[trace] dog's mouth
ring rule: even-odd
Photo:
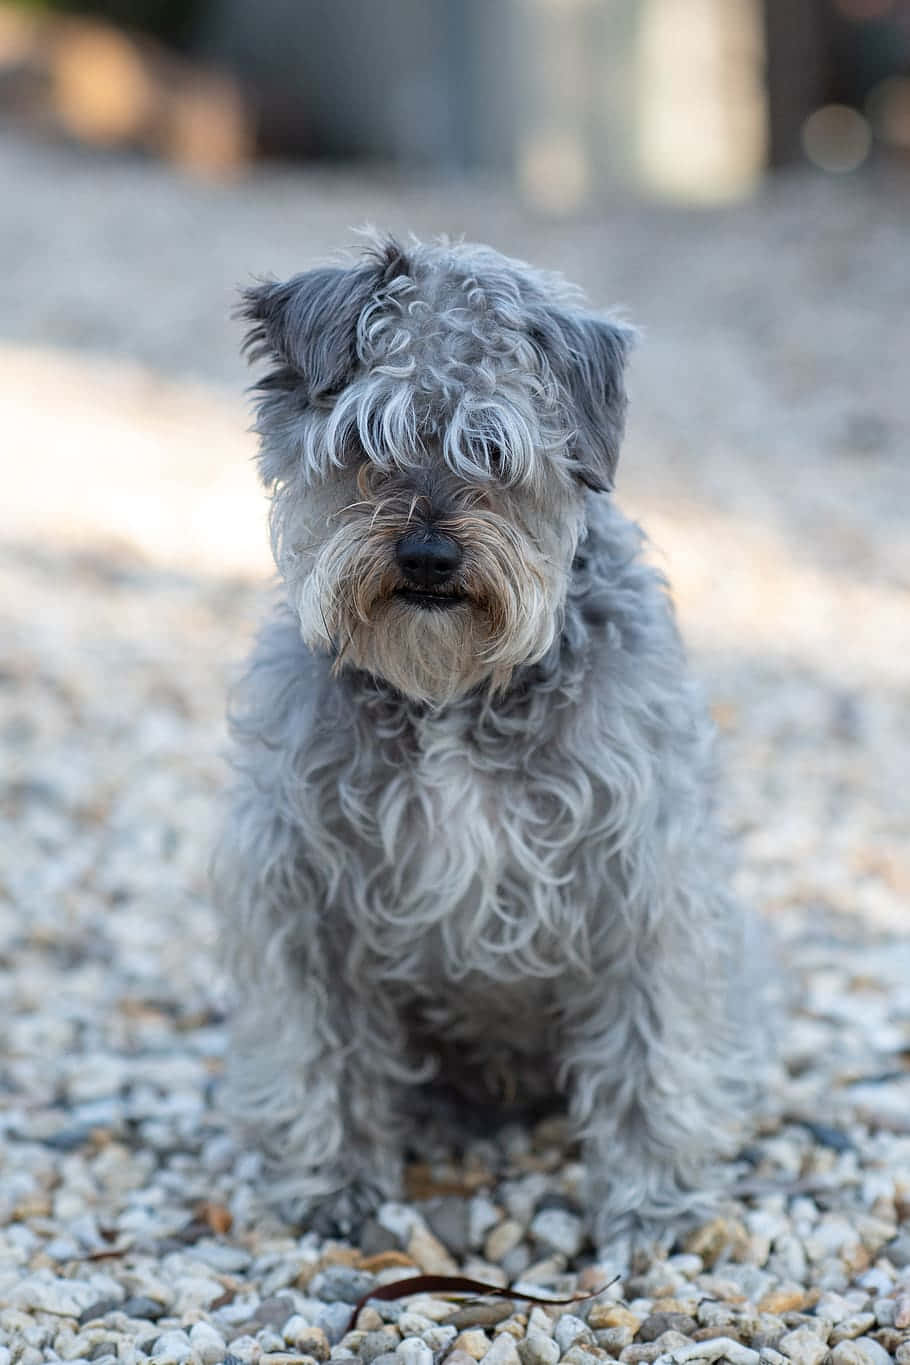
[[[395,590],[395,597],[417,607],[430,610],[447,610],[467,602],[467,594],[457,590],[429,590],[401,587]]]

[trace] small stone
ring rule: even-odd
[[[299,1313],[293,1313],[283,1326],[282,1333],[285,1342],[291,1345],[296,1345],[298,1338],[309,1331],[313,1330],[307,1320]]]
[[[722,1359],[734,1365],[759,1365],[760,1357],[759,1352],[744,1345],[730,1336],[722,1336],[695,1342],[687,1341],[672,1349],[672,1353],[667,1353],[667,1359],[677,1363],[704,1361],[711,1362]]]
[[[895,1322],[897,1306],[895,1298],[882,1296],[873,1301],[873,1310],[877,1324],[882,1327],[895,1326]]]
[[[360,1310],[357,1319],[356,1326],[361,1330],[366,1332],[379,1331],[383,1329],[383,1320],[375,1308],[368,1304]]]
[[[491,1344],[490,1340],[482,1330],[464,1330],[455,1338],[454,1349],[462,1351],[476,1360],[481,1360],[487,1353]]]
[[[310,1325],[302,1318],[295,1315],[284,1325],[283,1336],[285,1341],[301,1353],[311,1356],[318,1362],[326,1362],[330,1356],[330,1345],[327,1335],[320,1327]],[[300,1327],[295,1326],[299,1321]]]
[[[193,1351],[199,1358],[203,1365],[215,1365],[223,1359],[226,1348],[225,1340],[210,1324],[200,1320],[192,1326],[189,1333],[189,1342]],[[283,1347],[283,1342],[278,1344]]]
[[[642,1322],[638,1331],[639,1340],[646,1343],[654,1341],[664,1333],[671,1330],[679,1333],[688,1338],[695,1329],[697,1323],[691,1316],[674,1312],[658,1312],[652,1314]]]
[[[662,1296],[653,1300],[651,1307],[651,1314],[664,1313],[675,1313],[693,1317],[697,1306],[697,1298],[691,1299],[686,1299],[670,1296]],[[712,1277],[706,1277],[707,1284],[714,1285],[720,1283]],[[711,1289],[703,1290],[703,1292],[711,1293]]]
[[[474,1365],[474,1358],[465,1352],[457,1349],[454,1349],[445,1356],[446,1365]]]
[[[749,1235],[743,1224],[737,1220],[719,1217],[712,1220],[698,1228],[689,1236],[685,1243],[685,1250],[688,1254],[700,1256],[706,1267],[711,1268],[720,1259],[736,1259],[748,1251],[749,1243]]]
[[[883,1253],[897,1270],[910,1267],[910,1229],[901,1232],[883,1248]]]
[[[255,1320],[264,1326],[281,1329],[294,1312],[294,1301],[285,1293],[264,1298],[257,1307],[255,1313]]]
[[[818,1333],[806,1325],[783,1335],[777,1344],[779,1350],[797,1365],[819,1365],[827,1353],[827,1345]]]
[[[134,1295],[124,1300],[119,1306],[119,1310],[127,1317],[143,1321],[156,1322],[167,1313],[167,1304],[153,1298],[143,1295]]]
[[[687,1347],[691,1344],[691,1339],[682,1333],[669,1329],[656,1338],[652,1344],[658,1347],[661,1355]]]
[[[262,1355],[261,1348],[255,1338],[247,1334],[243,1334],[233,1339],[230,1343],[230,1349],[222,1365],[233,1365],[233,1362],[238,1362],[242,1365],[257,1365]]]
[[[209,1309],[210,1305],[224,1294],[224,1285],[211,1277],[199,1275],[180,1276],[173,1308],[174,1316],[182,1317],[192,1312]]]
[[[828,1342],[833,1346],[842,1341],[854,1339],[861,1336],[875,1326],[875,1315],[871,1313],[857,1313],[845,1318],[835,1325]]]
[[[375,1287],[375,1276],[350,1266],[332,1265],[324,1268],[314,1276],[308,1288],[309,1294],[328,1303],[342,1302],[354,1305]]]
[[[905,1334],[897,1329],[893,1328],[883,1328],[877,1330],[874,1334],[873,1339],[880,1344],[892,1357],[900,1344],[907,1339]]]
[[[365,1267],[365,1261],[387,1251],[400,1249],[400,1240],[396,1233],[383,1225],[374,1218],[370,1218],[363,1225],[359,1239],[359,1245],[364,1257],[360,1264],[366,1268],[373,1269],[377,1267]]]
[[[96,1302],[84,1310],[78,1317],[78,1322],[80,1326],[102,1318],[114,1310],[122,1311],[122,1301],[107,1298]]]
[[[619,1358],[623,1365],[653,1365],[661,1353],[661,1348],[654,1343],[646,1344],[632,1343],[622,1349]]]
[[[504,1255],[500,1264],[503,1271],[507,1277],[508,1283],[513,1283],[521,1278],[530,1266],[532,1258],[531,1251],[526,1242],[521,1242]]]
[[[553,1254],[531,1264],[524,1273],[522,1279],[519,1283],[522,1290],[527,1289],[535,1293],[543,1286],[553,1287],[565,1270],[565,1257],[561,1254]],[[574,1289],[574,1284],[570,1287]]]
[[[458,1267],[455,1261],[441,1241],[427,1228],[418,1223],[413,1230],[407,1244],[407,1253],[425,1274],[451,1275],[457,1273]]]
[[[483,1195],[474,1195],[469,1202],[468,1211],[469,1233],[470,1245],[475,1249],[481,1247],[485,1240],[488,1233],[502,1218],[502,1209],[487,1197]]]
[[[153,1354],[156,1365],[181,1365],[190,1359],[193,1354],[193,1348],[186,1333],[178,1330],[174,1330],[164,1333],[155,1340]]]
[[[910,1365],[910,1339],[897,1347],[894,1357],[896,1365]]]
[[[432,1319],[412,1309],[404,1309],[398,1319],[398,1326],[402,1337],[423,1337],[424,1332],[431,1329],[434,1324]]]
[[[556,1322],[554,1330],[554,1337],[563,1355],[577,1342],[581,1342],[585,1344],[594,1344],[593,1333],[587,1324],[581,1319],[569,1313],[564,1313]]]
[[[433,1354],[429,1347],[418,1337],[407,1337],[398,1344],[395,1353],[395,1358],[399,1365],[433,1365]]]
[[[522,1365],[556,1365],[560,1357],[560,1348],[553,1337],[538,1329],[529,1329],[523,1340],[519,1341],[517,1347]]]
[[[439,1240],[458,1260],[462,1260],[471,1250],[468,1203],[462,1196],[445,1196],[422,1203],[420,1207],[426,1222],[432,1232]]]
[[[217,1271],[228,1274],[246,1271],[252,1260],[250,1252],[238,1247],[219,1242],[209,1241],[200,1241],[193,1246],[193,1258],[204,1262]]]
[[[764,1295],[757,1304],[759,1311],[777,1315],[790,1311],[798,1311],[808,1306],[810,1301],[810,1292],[804,1289],[794,1288],[787,1288]]]
[[[895,1305],[894,1322],[894,1326],[899,1329],[905,1329],[910,1327],[910,1294],[903,1294],[897,1298]]]
[[[383,1271],[392,1269],[406,1271],[418,1269],[413,1260],[404,1252],[396,1250],[388,1250],[361,1258],[358,1268],[375,1275]]]
[[[331,1345],[337,1344],[346,1333],[351,1314],[351,1305],[343,1301],[322,1304],[318,1312],[316,1326],[320,1327]],[[308,1346],[300,1349],[304,1349],[306,1353],[315,1355],[317,1353]]]
[[[384,1229],[393,1234],[399,1247],[404,1247],[409,1239],[418,1220],[418,1216],[412,1207],[405,1204],[393,1201],[389,1201],[380,1206],[376,1214],[376,1222]]]
[[[588,1324],[592,1329],[609,1328],[622,1326],[630,1329],[634,1335],[641,1325],[642,1319],[622,1305],[611,1303],[594,1303],[589,1309],[587,1317]]]
[[[83,1311],[98,1302],[98,1291],[94,1284],[84,1280],[60,1278],[54,1276],[45,1270],[38,1270],[26,1276],[7,1293],[7,1306],[28,1310],[35,1310],[67,1317],[78,1318]]]
[[[830,1365],[891,1365],[891,1356],[877,1341],[869,1337],[862,1337],[855,1340],[840,1342],[830,1353]]]
[[[610,1354],[616,1356],[628,1345],[632,1343],[635,1335],[630,1327],[622,1326],[595,1330],[594,1335],[596,1345],[605,1350]]]
[[[815,1311],[818,1316],[826,1319],[834,1325],[839,1323],[851,1315],[853,1307],[850,1301],[841,1294],[826,1291],[818,1300],[815,1306]]]
[[[266,1358],[268,1365],[313,1365],[312,1358],[294,1353],[290,1353],[283,1351],[270,1352]],[[228,1357],[225,1357],[221,1365],[227,1365]]]
[[[379,1355],[395,1352],[399,1343],[398,1335],[388,1330],[373,1330],[365,1333],[359,1344],[358,1352],[364,1362],[368,1365]]]
[[[565,1365],[600,1365],[607,1355],[602,1349],[592,1344],[575,1343],[569,1350],[562,1359]]]
[[[507,1332],[502,1332],[495,1339],[483,1359],[486,1365],[521,1365],[521,1359],[518,1353],[516,1342],[513,1336]]]
[[[585,1230],[582,1219],[567,1210],[559,1208],[547,1208],[535,1215],[530,1226],[531,1235],[547,1250],[560,1253],[569,1258],[576,1256],[580,1251],[584,1242]]]
[[[438,1324],[423,1333],[423,1339],[433,1352],[434,1356],[450,1346],[456,1335],[456,1329],[449,1325]]]
[[[710,1300],[704,1300],[698,1304],[697,1313],[697,1320],[702,1327],[711,1328],[719,1328],[726,1327],[735,1320],[736,1315],[735,1311],[730,1305]]]
[[[492,1327],[510,1317],[514,1310],[514,1303],[510,1300],[492,1300],[468,1302],[445,1318],[445,1324],[454,1326],[459,1330],[477,1326],[482,1327]]]
[[[514,1249],[522,1240],[524,1236],[524,1228],[516,1220],[507,1218],[502,1221],[489,1234],[484,1244],[484,1254],[487,1259],[495,1263],[501,1262],[508,1252]]]
[[[669,1258],[669,1263],[675,1270],[688,1279],[692,1279],[703,1271],[704,1263],[701,1257],[693,1253],[678,1253]]]

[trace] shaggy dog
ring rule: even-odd
[[[600,1246],[664,1227],[702,1205],[747,1080],[752,960],[747,920],[728,893],[728,871],[710,809],[711,728],[689,677],[662,579],[640,556],[642,537],[609,497],[624,423],[627,327],[586,310],[563,281],[481,247],[375,241],[358,261],[247,290],[248,351],[271,366],[259,385],[260,473],[271,494],[271,539],[287,597],[258,640],[232,719],[238,782],[216,862],[217,897],[238,997],[229,1062],[233,1106],[274,1163],[274,1190],[305,1219],[349,1230],[381,1201],[401,1194],[402,1151],[418,1143],[434,1083],[458,1092],[465,1106],[562,1103],[583,1146],[593,1235]]]

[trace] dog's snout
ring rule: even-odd
[[[396,557],[399,568],[409,583],[422,588],[439,587],[449,581],[462,563],[463,549],[453,537],[431,529],[423,529],[410,532],[399,539],[396,546]]]

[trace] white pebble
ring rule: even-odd
[[[181,1365],[190,1359],[193,1353],[193,1348],[185,1332],[177,1330],[173,1330],[162,1334],[155,1342],[153,1348],[153,1357],[157,1365]]]
[[[491,1346],[482,1359],[485,1365],[522,1365],[515,1340],[509,1332],[501,1332],[494,1340]]]
[[[400,1342],[395,1351],[396,1359],[400,1365],[433,1365],[433,1352],[419,1337],[409,1336]],[[428,1324],[428,1328],[433,1325]]]
[[[594,1340],[592,1333],[585,1322],[576,1316],[566,1313],[559,1318],[554,1328],[554,1336],[562,1354],[566,1353],[574,1343],[580,1340],[582,1343],[589,1344]]]
[[[537,1329],[529,1328],[524,1340],[519,1343],[518,1349],[523,1365],[556,1365],[561,1355],[560,1347],[553,1337]]]
[[[655,1365],[680,1365],[684,1362],[706,1361],[711,1362],[721,1359],[729,1360],[734,1365],[759,1365],[760,1356],[758,1351],[746,1347],[729,1337],[720,1337],[696,1342],[691,1342],[684,1346],[679,1346],[657,1358]]]
[[[560,1209],[546,1209],[535,1215],[529,1228],[533,1236],[549,1250],[560,1252],[570,1258],[578,1254],[583,1244],[585,1232],[583,1223],[580,1218],[566,1210]]]
[[[806,1325],[784,1335],[778,1343],[779,1350],[797,1365],[818,1365],[827,1354],[827,1344],[818,1333]]]
[[[832,1351],[830,1357],[831,1365],[891,1365],[891,1358],[888,1352],[876,1341],[866,1336],[855,1340],[840,1342]]]
[[[200,1321],[192,1326],[189,1333],[189,1340],[194,1352],[198,1355],[202,1365],[215,1365],[224,1358],[226,1350],[226,1345],[223,1337],[208,1323]]]

